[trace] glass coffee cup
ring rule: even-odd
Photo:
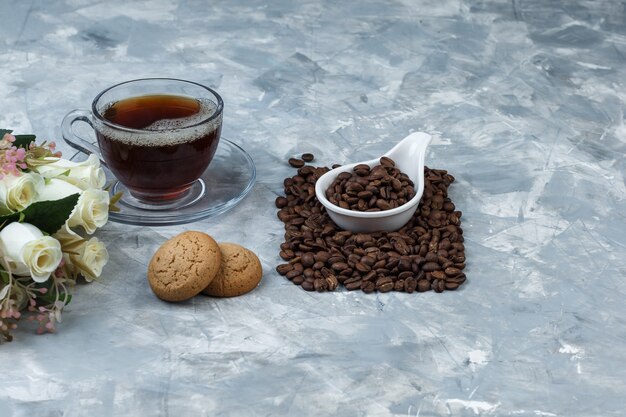
[[[138,203],[149,206],[163,204],[171,206],[185,197],[207,168],[214,156],[220,140],[223,110],[223,101],[219,94],[210,88],[191,81],[163,78],[149,78],[123,82],[106,89],[94,98],[91,111],[74,110],[65,116],[62,123],[63,138],[72,146],[88,154],[94,152]],[[98,146],[78,136],[72,126],[78,121],[86,122],[94,129]]]

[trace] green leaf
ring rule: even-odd
[[[13,145],[19,148],[22,147],[28,149],[30,144],[35,141],[36,137],[35,135],[29,135],[14,135],[16,140]],[[13,130],[7,129],[0,129],[0,141],[5,134],[10,133],[9,134],[13,132]]]
[[[65,224],[77,203],[80,195],[81,194],[77,193],[58,200],[37,202],[32,204],[23,210],[24,218],[24,222],[32,224],[37,227],[43,232],[51,235],[59,230]]]
[[[58,231],[64,225],[78,201],[79,194],[77,193],[58,200],[37,202],[32,204],[22,211],[0,216],[0,229],[12,222],[24,222],[29,223],[37,227],[43,232],[50,235]]]
[[[31,143],[35,142],[36,136],[34,135],[15,135],[16,141],[12,144],[15,146],[19,148],[21,147],[25,149],[28,149]]]

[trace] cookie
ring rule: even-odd
[[[263,273],[261,264],[257,256],[252,251],[234,243],[218,243],[222,254],[222,265],[214,280],[202,291],[203,294],[218,297],[232,297],[242,295],[256,288],[260,281]]]
[[[211,283],[219,271],[222,260],[222,256],[219,246],[212,237],[205,233],[194,231],[188,231],[178,235],[167,241],[155,252],[148,266],[148,279],[151,289],[160,299],[172,302],[183,301],[193,297],[198,294]]]

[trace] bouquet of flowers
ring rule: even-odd
[[[107,222],[111,201],[105,188],[105,175],[96,156],[91,154],[86,161],[78,163],[61,158],[60,152],[55,152],[54,142],[36,145],[34,135],[12,135],[12,130],[0,129],[0,340],[12,341],[11,330],[17,329],[17,322],[23,317],[38,323],[38,332],[54,332],[56,323],[61,321],[61,311],[71,300],[71,290],[81,275],[88,283],[98,278],[108,260],[108,254],[104,245],[96,238],[90,236]]]

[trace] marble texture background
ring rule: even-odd
[[[622,416],[626,407],[626,314],[624,282],[626,275],[626,89],[626,3],[615,0],[522,0],[204,1],[1,0],[0,5],[0,126],[59,141],[61,118],[73,108],[87,108],[98,91],[121,80],[154,76],[185,78],[217,88],[226,102],[223,135],[244,147],[256,162],[259,178],[251,194],[232,211],[200,222],[167,228],[129,227],[110,222],[99,235],[107,244],[112,258],[100,282],[79,286],[58,333],[38,336],[24,323],[12,343],[0,345],[0,416],[449,416]],[[320,165],[367,159],[385,151],[412,130],[436,135],[426,159],[430,167],[448,169],[457,179],[450,192],[464,219],[468,282],[458,292],[413,294],[304,293],[274,272],[283,231],[272,202],[281,191],[282,179],[293,172],[285,160],[302,152],[314,152]],[[220,300],[199,297],[177,306],[158,301],[150,291],[145,278],[146,265],[155,249],[167,238],[187,229],[207,231],[218,240],[240,242],[259,253],[265,273],[261,287],[245,297]]]

